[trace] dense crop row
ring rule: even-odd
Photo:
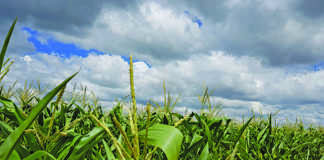
[[[274,124],[270,114],[267,119],[257,119],[252,117],[242,124],[225,117],[215,116],[215,106],[210,103],[208,89],[199,99],[203,106],[207,106],[209,110],[205,113],[192,113],[187,115],[171,112],[177,102],[164,92],[164,100],[161,106],[157,103],[147,104],[144,112],[137,112],[134,86],[132,57],[130,57],[130,75],[131,103],[130,107],[121,101],[107,113],[103,112],[102,107],[97,105],[96,100],[93,104],[86,100],[86,88],[81,96],[74,95],[66,101],[63,97],[67,83],[78,73],[68,78],[41,98],[41,88],[31,88],[26,85],[23,90],[16,91],[11,87],[1,87],[0,100],[1,104],[0,109],[0,159],[122,159],[242,159],[324,159],[324,133],[323,128],[304,128],[302,123],[278,126]],[[9,60],[4,62],[5,53],[16,21],[15,20],[4,42],[0,57],[1,81],[8,72],[11,64]],[[19,105],[12,100],[14,96],[17,100]]]

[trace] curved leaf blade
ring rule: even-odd
[[[3,44],[3,45],[0,56],[0,71],[1,71],[5,55],[10,39],[16,23],[17,21],[17,17],[12,24],[10,29],[9,30],[9,31]]]
[[[107,159],[111,160],[115,160],[116,159],[110,148],[105,141],[106,140],[102,140],[102,141],[104,145],[105,150]]]
[[[199,160],[207,160],[208,158],[209,152],[209,148],[208,143],[207,143],[201,153],[198,159]]]
[[[62,88],[79,72],[77,72],[65,80],[59,85],[50,92],[37,104],[28,117],[25,121],[8,136],[5,141],[0,147],[0,159],[7,159],[10,155],[14,149],[19,139],[22,135],[23,134],[25,129],[27,129],[42,111],[42,110],[46,108],[47,105]]]
[[[14,150],[11,155],[10,154],[9,160],[20,160],[21,158],[17,152],[17,151]]]
[[[101,141],[105,132],[105,130],[101,127],[96,127],[90,132],[86,135],[82,137],[78,144],[76,145],[68,159],[84,159],[84,157],[88,150],[92,149],[94,145]]]
[[[8,111],[3,113],[5,113],[13,115],[15,119],[19,125],[26,119],[23,115],[23,113],[21,109],[17,107],[15,103],[11,100],[2,96],[0,96],[0,103],[2,103],[5,107],[7,110]]]
[[[151,145],[157,146],[163,150],[163,151],[166,155],[168,159],[169,160],[177,160],[179,155],[183,138],[183,136],[181,132],[176,128],[175,127],[161,124],[156,124],[148,129],[148,133],[147,140],[148,144]],[[139,133],[141,141],[144,141],[145,135],[145,130],[140,131]]]

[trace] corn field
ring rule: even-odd
[[[246,160],[257,159],[271,159],[275,160],[290,159],[324,160],[324,127],[304,127],[303,123],[277,125],[271,113],[266,119],[251,117],[245,122],[238,122],[223,116],[218,116],[218,106],[211,104],[208,89],[199,97],[202,107],[208,107],[207,112],[182,114],[172,111],[179,99],[174,99],[164,90],[164,100],[161,104],[152,102],[147,104],[144,111],[140,112],[137,108],[134,86],[132,56],[130,56],[129,72],[130,76],[130,94],[131,101],[130,105],[120,100],[108,113],[103,111],[102,106],[89,102],[84,93],[81,97],[75,96],[67,100],[63,97],[69,81],[79,74],[76,72],[47,93],[44,97],[40,97],[44,91],[40,86],[36,88],[28,87],[26,82],[24,89],[14,91],[14,85],[6,88],[2,85],[0,92],[0,159],[28,160],[41,159],[53,160],[58,159],[107,159],[111,160],[118,159],[132,159],[136,160],[165,159],[171,160],[184,159],[214,160],[219,159],[242,159]],[[4,41],[0,57],[0,82],[4,79],[13,63],[8,57],[5,61],[5,55],[17,18],[13,23]],[[13,97],[20,103],[16,104]]]

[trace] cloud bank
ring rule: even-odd
[[[324,59],[323,48],[324,37],[323,20],[324,10],[320,8],[322,1],[316,0],[309,2],[305,0],[270,1],[252,0],[245,1],[231,0],[208,0],[203,2],[191,0],[167,1],[158,1],[137,0],[132,2],[124,1],[98,1],[88,3],[55,1],[50,3],[46,2],[31,1],[27,2],[7,1],[0,2],[0,37],[5,37],[12,20],[18,15],[19,20],[8,49],[7,57],[13,57],[16,61],[6,80],[8,83],[18,79],[21,86],[24,80],[33,80],[40,79],[42,82],[53,86],[80,68],[82,68],[75,81],[86,85],[98,95],[107,108],[111,107],[112,102],[116,99],[128,95],[128,54],[133,54],[136,59],[135,68],[135,82],[138,101],[144,103],[150,99],[161,100],[162,83],[165,79],[167,87],[173,95],[181,94],[181,101],[175,110],[182,111],[186,108],[197,111],[201,107],[198,102],[197,95],[201,94],[203,85],[215,91],[212,96],[214,102],[223,104],[225,114],[237,118],[250,114],[250,110],[261,111],[265,113],[273,113],[280,109],[278,118],[293,120],[297,117],[301,117],[304,121],[319,124],[324,124],[323,99],[324,83],[320,80],[324,77],[323,63]]]

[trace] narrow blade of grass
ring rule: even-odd
[[[0,71],[1,71],[5,55],[5,54],[7,50],[8,45],[12,34],[16,23],[17,21],[17,17],[12,24],[6,37],[5,41],[4,41],[0,56]]]

